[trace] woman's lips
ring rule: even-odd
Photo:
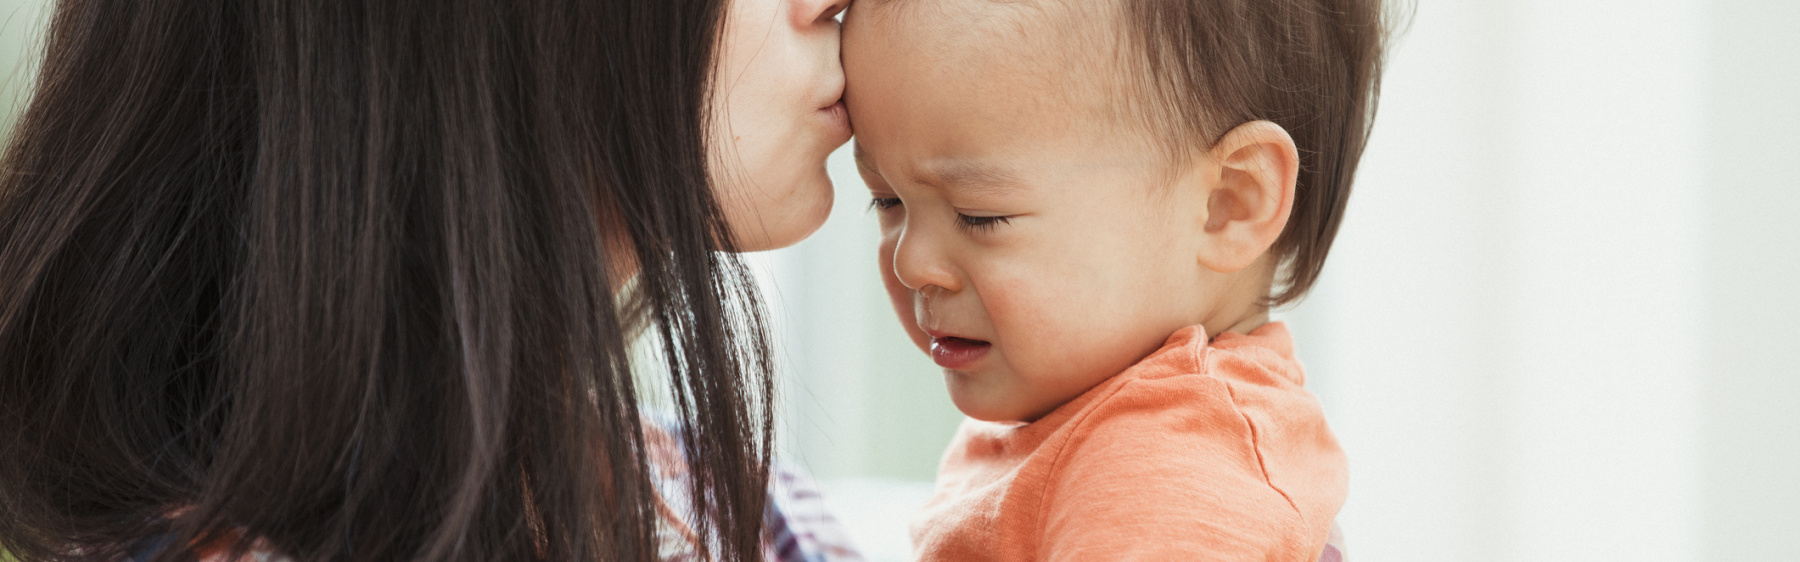
[[[946,369],[959,369],[969,366],[986,355],[992,346],[989,342],[955,337],[933,337],[931,344],[931,355],[935,363]]]
[[[841,136],[847,139],[852,132],[846,107],[841,100],[818,110],[825,118],[829,127],[833,129],[834,137]]]

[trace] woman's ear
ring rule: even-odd
[[[1202,230],[1201,265],[1221,273],[1232,273],[1248,267],[1269,250],[1282,234],[1292,209],[1299,164],[1296,145],[1285,129],[1270,121],[1255,121],[1235,127],[1209,150],[1198,181],[1206,199]]]

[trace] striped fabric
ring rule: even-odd
[[[793,467],[778,461],[771,467],[768,502],[764,512],[763,551],[765,560],[771,562],[862,562],[864,558],[852,543],[843,527],[824,505],[822,497],[810,477]],[[646,441],[660,502],[657,535],[662,560],[673,562],[700,562],[698,540],[691,527],[689,484],[685,457],[674,419],[664,416],[646,416]]]
[[[1326,545],[1321,553],[1319,562],[1346,562],[1348,560],[1344,546],[1344,537],[1342,531],[1335,521],[1332,524],[1329,537]]]

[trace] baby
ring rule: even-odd
[[[1346,497],[1346,461],[1310,392],[1286,326],[1269,320],[1268,309],[1300,298],[1316,280],[1339,225],[1374,110],[1385,31],[1380,0],[858,0],[844,21],[845,102],[856,128],[856,159],[880,217],[882,274],[897,313],[913,338],[942,368],[952,400],[968,417],[942,461],[936,493],[913,530],[918,555],[927,560],[1312,560],[1337,557],[1326,545],[1332,521]]]

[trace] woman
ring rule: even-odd
[[[61,0],[50,26],[40,80],[5,152],[0,196],[0,544],[20,559],[117,559],[154,537],[158,559],[250,550],[300,560],[656,560],[659,523],[678,511],[700,558],[758,559],[770,452],[771,371],[757,296],[732,252],[785,246],[814,231],[831,205],[823,158],[848,139],[833,0],[516,0],[244,0]],[[646,431],[627,348],[637,324],[662,345],[675,420],[669,432]],[[665,502],[654,486],[670,443],[684,464],[687,502]]]

